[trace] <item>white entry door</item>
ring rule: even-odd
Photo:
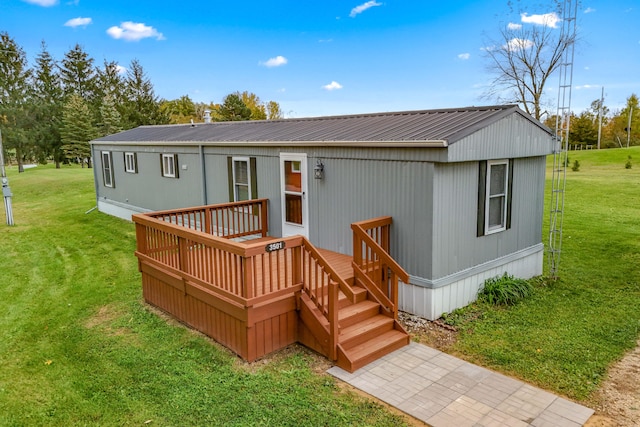
[[[280,153],[280,160],[281,189],[282,209],[282,231],[283,237],[300,234],[308,238],[308,213],[307,190],[307,158],[306,154],[294,154]]]

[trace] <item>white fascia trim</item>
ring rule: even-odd
[[[544,243],[539,244],[526,248],[510,254],[475,266],[455,273],[435,280],[427,279],[421,277],[410,275],[410,284],[432,289],[440,288],[465,279],[486,271],[518,260],[540,252],[544,251]]]
[[[90,141],[90,145],[107,146],[116,146],[120,145],[133,146],[178,146],[182,145],[199,146],[243,146],[241,147],[253,146],[318,147],[365,147],[370,148],[374,147],[385,148],[410,148],[414,147],[433,148],[446,148],[450,144],[445,140],[432,140],[424,141],[405,140],[401,141],[295,141],[172,141]]]

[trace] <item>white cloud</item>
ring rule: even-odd
[[[510,22],[507,26],[508,29],[511,30],[520,30],[522,27],[522,25],[517,23],[512,23]]]
[[[58,0],[22,0],[28,3],[38,5],[44,7],[48,7],[53,6],[58,4]]]
[[[468,60],[470,57],[470,53],[460,53],[462,54],[458,54],[458,58],[462,60]]]
[[[514,38],[510,40],[509,40],[507,44],[503,47],[509,51],[512,51],[531,48],[534,44],[531,40],[518,38]]]
[[[78,17],[68,20],[64,25],[64,26],[73,27],[77,27],[81,26],[85,27],[90,24],[92,23],[92,18],[88,18]]]
[[[521,13],[521,19],[523,23],[529,23],[546,26],[552,28],[557,28],[557,23],[561,20],[555,12],[551,12],[553,13],[528,15],[527,13]]]
[[[120,26],[112,26],[107,31],[108,34],[115,39],[122,39],[128,41],[138,41],[145,38],[155,38],[158,40],[163,40],[165,39],[162,33],[158,32],[155,28],[148,26],[143,23],[136,23],[129,21],[122,22]]]
[[[288,62],[287,58],[283,57],[285,56],[278,56],[274,57],[264,62],[259,62],[259,65],[261,65],[265,66],[269,68],[274,67],[278,67],[287,64]]]
[[[330,82],[332,83],[322,86],[322,88],[328,91],[338,90],[343,88],[343,86],[337,82],[335,81]]]
[[[354,7],[351,11],[349,16],[353,18],[354,17],[363,12],[373,7],[380,6],[383,4],[379,3],[374,0],[370,0],[358,6]]]
[[[596,9],[589,7],[586,8],[584,12],[585,14],[592,13],[596,11]]]
[[[127,68],[118,64],[116,67],[117,72],[119,75],[123,75],[127,73]]]
[[[579,90],[584,89],[590,89],[599,88],[599,86],[587,84],[583,85],[579,85],[575,86],[575,89]]]

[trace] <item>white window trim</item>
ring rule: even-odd
[[[136,166],[136,153],[134,152],[126,152],[124,153],[125,165],[125,172],[130,173],[137,173]]]
[[[503,231],[507,229],[507,217],[509,178],[509,162],[506,158],[502,160],[491,160],[487,161],[486,183],[485,190],[485,235],[487,235]],[[503,192],[496,195],[491,196],[491,170],[492,166],[497,166],[500,165],[505,165],[505,176]],[[502,209],[502,216],[501,225],[490,227],[489,223],[491,218],[490,205],[491,198],[496,198],[498,197],[503,198]]]
[[[112,153],[109,151],[101,151],[102,170],[103,176],[103,182],[105,187],[114,188],[114,175],[112,157]],[[106,163],[105,160],[105,155],[106,157]]]
[[[241,201],[243,200],[238,200],[238,196],[237,187],[239,185],[246,186],[247,188],[248,200],[252,200],[253,197],[251,189],[251,172],[250,157],[232,157],[232,168],[233,190],[234,202]],[[236,182],[236,162],[245,162],[247,169],[247,184],[241,183],[240,184]]]
[[[175,155],[172,153],[162,153],[162,177],[176,178],[176,168],[177,166],[175,160]],[[169,159],[169,163],[166,162],[166,159]],[[172,165],[168,168],[167,165]],[[172,170],[166,170],[170,168]]]

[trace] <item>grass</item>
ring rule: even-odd
[[[375,403],[339,389],[333,378],[313,370],[317,357],[297,347],[269,362],[248,367],[227,351],[197,333],[158,316],[143,303],[134,251],[135,239],[133,224],[96,212],[84,213],[96,204],[91,169],[38,167],[19,174],[10,169],[16,227],[7,227],[0,213],[0,332],[0,425],[158,425],[327,425],[398,425],[404,421]],[[538,277],[533,294],[512,307],[499,307],[477,304],[447,316],[462,332],[453,351],[467,359],[513,375],[544,388],[580,400],[588,399],[605,375],[608,366],[637,344],[640,322],[640,148],[613,150],[571,152],[571,160],[580,160],[580,171],[567,171],[563,253],[560,265],[560,279],[551,283]],[[630,154],[639,164],[624,168]]]
[[[499,308],[479,303],[448,316],[447,320],[460,328],[462,335],[453,350],[467,359],[511,374],[549,390],[580,400],[586,400],[597,389],[609,366],[637,344],[640,327],[640,148],[571,152],[569,161],[579,160],[580,171],[567,171],[562,253],[558,280],[550,281],[536,278],[534,294],[513,307]],[[639,163],[630,169],[624,168],[630,154]],[[547,228],[542,240],[547,243]],[[545,215],[550,211],[547,205]]]
[[[332,377],[313,370],[317,357],[297,346],[269,362],[248,366],[224,349],[197,333],[160,317],[143,303],[136,259],[133,255],[135,236],[133,224],[97,212],[85,213],[95,205],[92,170],[68,167],[57,170],[49,166],[41,166],[18,174],[10,168],[9,177],[13,196],[15,227],[5,226],[3,210],[0,216],[0,330],[0,426],[44,425],[172,425],[283,426],[402,425],[404,420],[376,403],[340,389]]]

